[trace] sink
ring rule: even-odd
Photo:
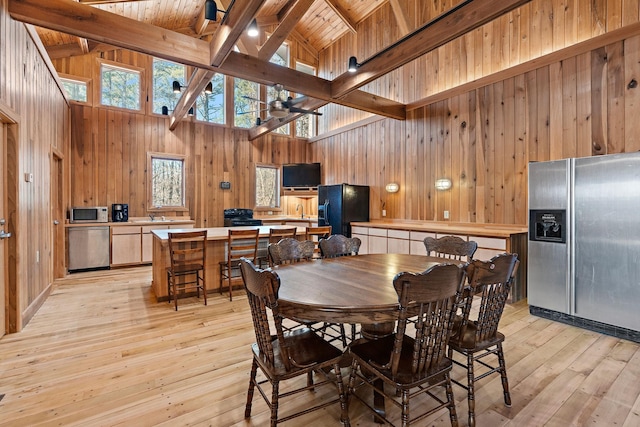
[[[174,219],[167,219],[161,220],[163,219],[153,219],[155,220],[147,219],[143,219],[141,220],[132,220],[129,222],[136,223],[152,223],[150,224],[157,223],[165,223],[178,221]]]

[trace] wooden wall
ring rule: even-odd
[[[535,60],[551,53],[569,48],[579,43],[639,23],[640,9],[638,0],[533,0],[519,8],[415,60],[362,88],[366,91],[407,104],[411,104],[420,100],[528,62],[532,62],[531,68],[536,68]],[[320,52],[320,63],[319,76],[332,79],[346,71],[348,58],[354,54],[362,62],[394,41],[401,35],[390,1],[357,25],[357,35],[347,34],[331,46]],[[452,0],[429,2],[418,0],[399,0],[412,31],[460,2]],[[320,123],[319,134],[333,130],[370,116],[370,114],[333,104],[320,109],[325,114]]]
[[[638,35],[504,80],[439,101],[412,111],[405,122],[388,119],[374,121],[316,141],[313,145],[313,161],[322,161],[328,182],[347,182],[372,186],[371,217],[380,218],[384,202],[388,218],[424,220],[443,220],[444,210],[450,211],[450,221],[516,224],[527,224],[527,162],[636,151],[640,150],[640,122],[638,118],[640,102],[640,35]],[[434,184],[438,177],[452,178],[453,188],[445,192],[435,191]],[[400,183],[400,192],[393,194],[384,193],[384,185],[393,181]]]
[[[48,59],[41,56],[38,47],[23,24],[13,21],[8,17],[6,0],[0,0],[0,113],[10,122],[7,142],[6,165],[7,180],[6,187],[8,231],[14,236],[6,241],[9,248],[9,261],[2,266],[9,269],[8,298],[9,328],[10,332],[19,331],[28,322],[44,299],[54,278],[52,249],[54,232],[52,222],[50,176],[52,151],[64,156],[65,143],[68,139],[69,121],[69,108],[47,64]],[[27,182],[24,178],[25,173],[33,173],[33,182]]]
[[[95,105],[73,104],[72,109],[72,129],[70,166],[72,177],[69,206],[109,206],[113,203],[129,203],[129,216],[145,217],[150,211],[147,205],[147,153],[154,152],[187,155],[186,198],[189,211],[162,212],[164,216],[185,215],[195,219],[197,227],[223,226],[223,208],[240,207],[254,208],[254,168],[256,163],[282,164],[306,161],[309,144],[304,140],[271,134],[250,142],[246,130],[225,126],[206,124],[187,117],[178,126],[175,131],[169,131],[169,117],[149,113],[149,101],[144,103],[141,113]],[[98,55],[89,54],[55,61],[56,68],[62,73],[89,78],[96,82],[99,78]],[[106,59],[147,69],[145,75],[150,77],[152,57],[124,50],[115,50],[101,55]],[[311,200],[283,197],[283,213],[295,213],[295,204],[303,203],[307,212],[313,209]],[[231,181],[231,190],[220,190],[219,181]],[[98,100],[97,84],[93,84],[94,100]]]

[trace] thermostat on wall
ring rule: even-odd
[[[231,186],[230,182],[225,181],[221,181],[223,182],[220,182],[220,188],[223,189],[230,189],[231,187]]]

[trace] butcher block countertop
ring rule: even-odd
[[[362,227],[391,229],[412,231],[429,232],[472,235],[488,237],[508,237],[514,234],[528,233],[528,228],[524,225],[496,224],[458,223],[438,221],[422,221],[390,220],[388,221],[352,222],[351,226]]]
[[[220,227],[206,228],[207,232],[207,241],[226,241],[228,237],[228,233],[229,229],[239,230],[246,229],[253,229],[258,228],[260,237],[269,237],[269,230],[273,228],[291,228],[286,226],[275,226],[272,225],[268,226],[256,226],[228,227]],[[152,230],[152,234],[164,243],[164,242],[168,242],[168,233],[178,231],[174,229],[159,229],[157,230]],[[296,233],[304,235],[306,232],[306,227],[297,227]],[[192,229],[191,231],[203,230],[201,229]]]

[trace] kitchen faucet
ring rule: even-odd
[[[155,214],[151,213],[150,215],[149,213],[149,216],[152,222],[155,220]]]
[[[301,218],[304,218],[304,208],[302,204],[298,204],[296,207],[296,213],[298,210],[298,208],[301,208]]]

